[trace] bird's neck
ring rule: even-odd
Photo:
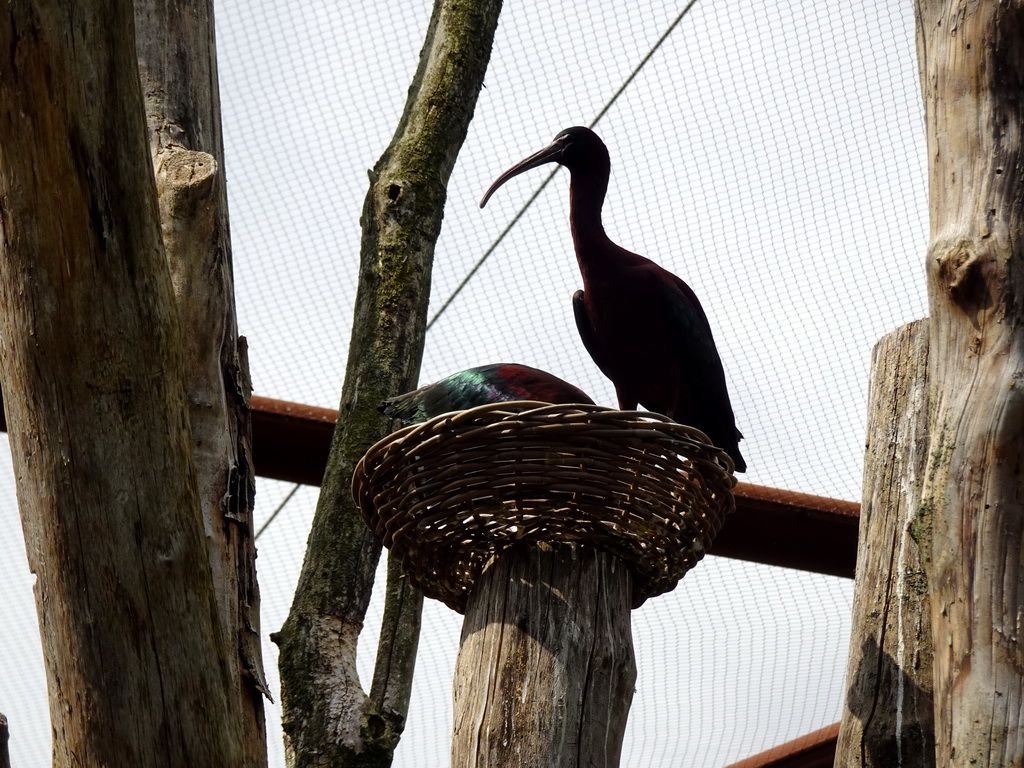
[[[583,252],[599,251],[610,242],[603,228],[601,212],[608,185],[608,175],[576,170],[572,174],[570,189],[570,223],[574,244],[578,255]]]

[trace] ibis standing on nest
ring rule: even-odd
[[[644,257],[630,252],[609,240],[600,217],[611,171],[608,149],[595,133],[586,127],[571,127],[559,133],[549,146],[519,162],[499,176],[484,195],[479,206],[483,207],[497,188],[516,175],[553,161],[570,170],[570,226],[584,287],[573,295],[574,316],[583,343],[599,368],[614,384],[620,410],[634,410],[638,405],[698,429],[733,459],[737,472],[747,470],[737,444],[743,435],[737,430],[721,362],[707,318],[693,290],[677,276]]]

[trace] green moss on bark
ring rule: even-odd
[[[486,68],[501,0],[437,0],[406,106],[391,143],[370,174],[370,187],[360,219],[363,233],[354,322],[338,422],[292,610],[277,639],[281,647],[282,704],[291,766],[388,766],[405,720],[401,695],[382,693],[368,705],[355,677],[355,648],[317,648],[318,628],[339,618],[357,635],[365,614],[381,549],[363,523],[350,495],[350,477],[363,452],[388,433],[389,421],[375,411],[382,399],[415,386],[422,355],[434,246],[441,227],[448,180],[466,134]],[[402,690],[411,674],[416,638],[404,637],[407,661],[392,684]],[[338,685],[351,687],[340,698],[363,705],[340,713]]]

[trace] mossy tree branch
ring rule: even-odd
[[[403,114],[389,146],[370,174],[371,183],[361,218],[363,236],[354,321],[338,422],[292,610],[276,640],[280,645],[283,715],[288,765],[347,766],[390,765],[405,713],[393,711],[383,719],[361,689],[355,667],[356,646],[370,595],[380,548],[363,523],[349,493],[352,470],[367,448],[388,433],[389,422],[375,410],[383,398],[414,387],[421,362],[434,247],[441,226],[447,184],[469,124],[486,69],[501,4],[499,0],[436,0],[420,59]],[[410,677],[416,639],[405,637],[410,646],[390,654],[406,656],[385,689],[400,690],[399,677]],[[401,705],[402,696],[382,695],[376,704]]]

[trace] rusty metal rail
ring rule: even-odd
[[[855,570],[859,508],[857,503],[744,483],[735,487],[736,512],[727,519],[710,554],[831,575],[852,578]],[[320,485],[338,412],[331,409],[254,396],[252,400],[254,465],[258,476],[311,485]],[[0,430],[6,430],[6,422],[0,408]]]
[[[839,722],[807,734],[796,739],[730,765],[725,768],[832,768],[834,762],[839,728]]]
[[[851,578],[855,568],[859,507],[857,503],[743,483],[735,487],[736,511],[726,522],[711,551],[715,555]],[[260,397],[252,397],[254,466],[259,475],[292,482],[320,485],[338,411]]]

